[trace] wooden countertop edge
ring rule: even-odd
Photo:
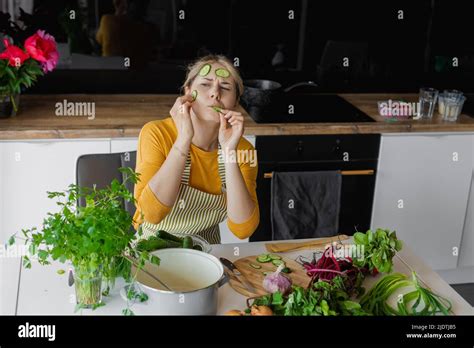
[[[24,101],[28,105],[24,107],[30,110],[30,115],[17,122],[10,118],[7,124],[3,125],[0,119],[0,140],[61,139],[96,138],[133,138],[138,136],[143,125],[153,119],[148,115],[155,114],[163,114],[172,104],[176,95],[161,94],[157,95],[94,95],[78,94],[76,95],[27,95]],[[256,123],[247,115],[245,123],[245,135],[306,135],[329,134],[370,134],[430,132],[434,133],[451,132],[474,132],[474,120],[466,115],[461,115],[461,122],[450,123],[440,121],[439,117],[430,122],[407,120],[385,120],[377,114],[377,110],[374,104],[376,100],[383,100],[387,98],[412,100],[418,98],[413,94],[338,94],[343,98],[373,118],[375,122],[349,123],[302,123],[266,124]],[[98,123],[92,124],[49,124],[43,116],[37,126],[33,126],[32,117],[33,113],[40,112],[45,99],[49,102],[55,102],[62,99],[88,101],[100,101],[102,119]],[[122,105],[137,105],[137,111],[147,115],[143,118],[129,113],[124,113],[119,116],[126,119],[113,119],[111,112],[115,106],[122,109]],[[113,124],[108,124],[108,118],[113,121]],[[159,119],[164,117],[155,117]]]
[[[274,135],[296,135],[341,134],[366,134],[399,133],[432,132],[440,133],[443,132],[474,132],[474,125],[451,125],[421,124],[419,125],[407,124],[392,125],[372,123],[368,124],[327,125],[323,124],[314,125],[302,124],[274,124],[267,126],[250,126],[245,129],[245,135],[253,136]],[[7,130],[0,130],[0,141],[5,140],[36,139],[66,139],[89,138],[131,138],[138,137],[141,127],[129,127],[125,128],[105,128],[96,129],[92,128],[64,129],[29,129]]]
[[[114,129],[60,129],[28,130],[16,130],[0,131],[0,140],[40,139],[61,139],[94,138],[117,138],[138,137],[141,128],[126,128],[128,129],[120,128]]]

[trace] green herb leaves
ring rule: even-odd
[[[370,294],[364,296],[365,302],[357,303],[350,298],[362,296],[365,291],[361,284],[368,273],[374,275],[379,272],[390,273],[393,267],[392,259],[396,252],[402,249],[402,242],[396,238],[396,233],[382,229],[378,229],[374,232],[370,230],[365,233],[358,232],[354,234],[353,239],[356,246],[355,250],[359,254],[349,258],[337,256],[337,249],[333,246],[326,248],[320,259],[302,263],[312,280],[307,290],[293,285],[291,293],[285,296],[278,292],[272,295],[266,295],[255,300],[255,305],[265,305],[270,306],[276,315],[321,315],[325,316],[332,315],[371,315],[385,311],[378,308],[383,304],[367,305],[372,297],[377,301],[384,303],[380,293],[374,294],[372,290]],[[414,298],[416,294],[410,293],[404,299]],[[390,308],[385,310],[390,313]],[[403,313],[402,308],[399,313]]]
[[[128,300],[137,301],[142,303],[147,301],[148,299],[148,295],[135,287],[133,283],[132,285],[126,287],[126,291],[127,297]]]
[[[76,269],[80,268],[81,272],[94,273],[99,267],[103,267],[104,277],[112,276],[111,271],[108,266],[128,248],[134,236],[130,231],[133,220],[127,211],[122,208],[122,200],[133,201],[133,195],[127,190],[126,185],[114,180],[109,187],[99,190],[95,188],[83,188],[72,184],[65,192],[48,192],[48,197],[56,200],[60,210],[54,213],[49,213],[43,222],[42,231],[30,230],[23,231],[29,245],[30,252],[38,257],[39,264],[45,264],[49,258],[62,261],[70,260]],[[122,169],[127,174],[126,181],[136,182],[138,176],[128,169]],[[87,203],[83,206],[77,206],[77,202],[82,198]]]
[[[44,265],[49,264],[51,259],[63,262],[70,261],[74,267],[75,275],[82,279],[90,279],[101,275],[111,286],[117,277],[122,277],[128,282],[132,281],[130,261],[123,256],[128,255],[138,260],[139,264],[143,265],[146,261],[159,264],[159,258],[148,253],[143,255],[132,247],[132,243],[137,237],[132,228],[133,219],[123,206],[123,201],[135,202],[133,195],[126,187],[127,182],[138,183],[139,176],[130,168],[120,168],[124,181],[113,180],[109,186],[102,189],[82,187],[72,184],[64,192],[48,192],[48,197],[55,200],[59,210],[46,216],[41,229],[34,228],[22,230],[22,235],[26,240],[30,256],[35,256],[40,264]],[[23,256],[23,265],[27,268],[31,268],[31,262],[29,256]],[[12,236],[9,241],[10,246],[18,237]],[[77,204],[81,201],[86,203],[82,205]]]
[[[353,260],[354,265],[362,268],[365,267],[370,273],[375,274],[378,272],[389,273],[392,271],[393,264],[392,259],[396,252],[401,250],[402,246],[402,242],[397,239],[395,231],[391,232],[389,230],[377,229],[374,233],[370,230],[365,233],[356,232],[353,237],[355,244],[358,245],[363,246],[363,257],[355,258]]]
[[[22,86],[29,88],[37,81],[38,77],[43,76],[44,74],[38,62],[32,59],[28,59],[19,67],[11,67],[8,60],[2,59],[0,62],[0,85],[3,86],[0,90],[0,95],[8,95],[19,94]]]
[[[361,307],[358,303],[351,301],[345,288],[344,281],[339,275],[333,279],[331,283],[321,280],[314,283],[313,286],[307,289],[297,286],[292,286],[292,291],[287,297],[279,292],[261,297],[255,300],[253,305],[263,305],[271,307],[275,315],[294,316],[314,316],[357,315],[369,315]]]

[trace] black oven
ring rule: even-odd
[[[271,183],[271,173],[275,171],[316,171],[341,170],[342,177],[341,202],[339,220],[339,233],[349,235],[357,231],[367,231],[370,227],[380,141],[380,134],[352,134],[348,135],[316,135],[294,136],[257,136],[256,145],[259,167],[257,181],[257,193],[260,210],[260,223],[254,234],[250,237],[250,241],[272,240],[272,231],[270,215]]]

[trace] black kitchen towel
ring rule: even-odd
[[[314,172],[273,172],[271,187],[271,208],[272,240],[278,240],[324,237],[337,235],[339,218],[342,177],[340,171],[316,171]]]

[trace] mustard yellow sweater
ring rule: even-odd
[[[140,217],[142,212],[146,221],[155,224],[159,223],[171,211],[172,207],[164,205],[154,194],[148,185],[149,181],[159,169],[169,153],[177,136],[177,130],[173,121],[171,117],[163,120],[152,121],[146,124],[140,132],[137,156],[136,172],[141,173],[140,180],[135,187],[134,195],[137,202],[137,210],[134,217],[136,229],[141,222]],[[221,194],[221,184],[218,171],[217,150],[207,152],[191,144],[190,150],[191,154],[191,169],[189,186],[208,193]],[[252,166],[252,162],[238,162],[244,180],[250,195],[256,206],[252,214],[248,220],[242,223],[236,223],[227,218],[227,224],[230,230],[240,239],[248,238],[258,226],[260,217],[256,192],[256,180],[258,169],[255,161]],[[241,138],[237,150],[254,150],[254,148],[245,138]]]

